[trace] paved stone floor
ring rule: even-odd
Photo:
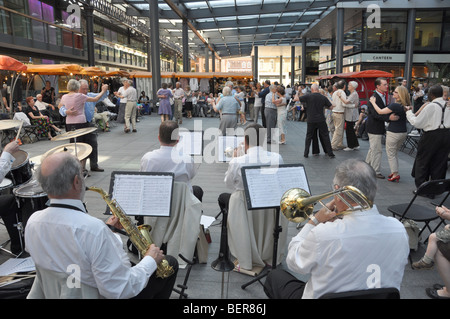
[[[157,136],[160,120],[157,115],[141,117],[137,126],[138,132],[125,134],[122,124],[114,124],[110,132],[102,132],[98,133],[99,151],[99,164],[106,172],[91,172],[86,181],[86,186],[96,186],[109,190],[111,172],[121,170],[138,171],[141,157],[148,151],[159,148]],[[364,160],[368,149],[368,141],[360,140],[360,150],[350,152],[338,151],[334,160],[323,155],[303,157],[304,140],[306,129],[306,122],[287,122],[287,145],[273,145],[274,149],[278,148],[286,163],[304,163],[312,194],[320,194],[330,190],[336,164],[346,159],[353,157]],[[210,263],[218,257],[221,228],[221,216],[209,228],[213,242],[209,245],[208,260],[206,264],[196,264],[192,267],[186,291],[190,299],[221,298],[222,273],[213,270]],[[389,215],[387,206],[402,202],[408,202],[412,197],[412,192],[415,188],[413,180],[410,174],[414,158],[402,151],[399,155],[401,181],[397,183],[391,183],[386,180],[379,180],[377,196],[375,203],[382,214]],[[203,215],[215,217],[219,212],[217,198],[220,193],[229,191],[222,180],[228,164],[219,162],[201,161],[198,164],[198,173],[192,183],[202,187],[205,192],[203,199]],[[425,271],[414,271],[407,264],[401,288],[401,299],[427,299],[425,288],[441,281],[436,269]],[[225,275],[225,288],[230,299],[263,299],[267,298],[258,282],[252,284],[244,290],[241,285],[250,281],[252,277],[240,273],[230,272],[228,285]],[[45,140],[22,146],[35,166],[39,166],[41,156],[51,149],[68,141],[53,142]],[[87,192],[85,198],[89,213],[105,221],[105,204],[98,194]],[[190,120],[184,119],[182,127],[189,129],[208,129],[219,125],[219,118],[195,118]],[[383,148],[382,173],[386,176],[390,173],[386,155]],[[289,223],[288,232],[288,242],[297,232],[295,223]],[[425,246],[421,245],[418,251],[411,254],[414,261],[424,254]],[[8,238],[6,230],[0,225],[0,243]],[[182,284],[187,270],[179,270],[177,284]],[[10,258],[6,253],[0,252],[0,263]],[[429,200],[419,198],[418,202],[426,206],[431,205]],[[207,145],[213,141],[206,136],[203,144]],[[171,298],[178,298],[178,294],[174,293]],[[285,267],[284,262],[280,267]]]

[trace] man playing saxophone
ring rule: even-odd
[[[289,269],[295,273],[310,276],[307,283],[300,280],[295,276],[282,269],[276,269],[268,274],[264,289],[269,298],[290,299],[288,298],[304,299],[319,298],[329,293],[347,292],[363,290],[374,288],[395,288],[399,291],[409,251],[409,243],[407,234],[404,227],[397,219],[381,215],[374,204],[371,209],[360,211],[356,210],[345,215],[341,218],[335,217],[350,208],[346,203],[357,206],[348,195],[340,194],[343,198],[335,195],[332,201],[322,208],[305,224],[300,232],[290,241],[286,262]],[[337,166],[333,182],[335,190],[348,186],[353,186],[362,192],[370,203],[374,203],[377,186],[376,174],[371,166],[361,160],[351,159],[343,162]]]
[[[36,266],[37,275],[28,297],[36,299],[85,298],[169,298],[176,279],[178,265],[175,258],[166,255],[156,246],[152,244],[139,264],[132,267],[120,239],[100,220],[89,215],[83,203],[85,188],[81,165],[77,158],[67,153],[56,153],[45,158],[37,171],[37,178],[50,200],[50,207],[34,213],[28,221],[25,233],[26,250],[30,253]],[[165,257],[173,267],[175,273],[167,279],[156,278],[155,271],[158,265]],[[121,230],[121,225],[116,217],[111,217],[106,223]]]

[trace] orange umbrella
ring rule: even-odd
[[[0,55],[0,70],[6,70],[13,71],[22,72],[27,70],[27,66],[19,61],[15,59],[8,56],[2,55]]]
[[[126,71],[120,70],[116,71],[111,71],[106,73],[105,75],[108,76],[117,76],[126,77],[130,77],[130,73]]]
[[[92,66],[94,67],[86,67],[82,70],[80,74],[84,75],[93,76],[102,76],[106,75],[106,72],[98,67]]]
[[[135,78],[152,78],[152,72],[142,71],[135,71],[130,73],[130,77]],[[161,78],[171,78],[177,75],[173,72],[161,72]]]
[[[71,73],[70,69],[65,65],[55,64],[42,64],[40,65],[28,65],[27,71],[25,72],[29,73],[43,75],[67,75]]]

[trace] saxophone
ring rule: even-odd
[[[110,198],[110,197],[103,189],[95,187],[88,187],[85,189],[99,193],[107,204],[112,214],[119,219],[121,224],[127,233],[131,241],[136,247],[139,252],[141,257],[145,255],[148,249],[153,242],[150,235],[151,227],[150,225],[144,225],[136,226],[128,216],[124,212],[117,202],[117,201]],[[159,278],[166,278],[170,276],[174,273],[173,267],[169,265],[168,260],[164,259],[157,265],[156,276]]]

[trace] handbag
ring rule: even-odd
[[[35,277],[33,275],[31,278],[29,277],[15,281],[14,279],[10,280],[11,283],[5,282],[0,288],[0,299],[26,299],[30,291],[34,281]]]
[[[417,251],[418,247],[418,244],[420,240],[419,235],[420,229],[415,221],[408,219],[402,222],[409,238],[409,244],[410,250],[412,250]]]

